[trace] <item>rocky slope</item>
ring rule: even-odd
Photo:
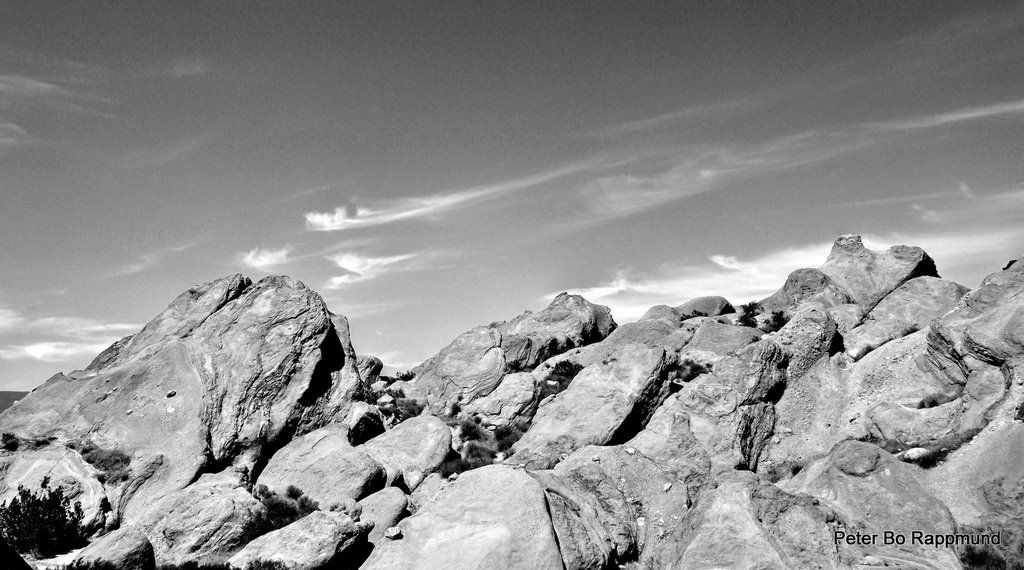
[[[18,437],[0,456],[0,496],[8,500],[20,485],[37,488],[46,476],[82,503],[91,543],[80,560],[107,560],[128,568],[222,560],[239,569],[275,562],[287,568],[960,568],[980,552],[1012,563],[1024,550],[1024,263],[991,274],[974,290],[940,278],[932,258],[919,248],[903,246],[870,252],[857,236],[841,236],[821,267],[795,269],[778,292],[761,301],[760,330],[742,326],[729,300],[710,296],[652,308],[638,321],[617,326],[607,308],[564,293],[541,311],[469,330],[417,368],[411,381],[382,377],[380,360],[355,353],[345,318],[331,313],[317,294],[287,277],[228,277],[188,290],[140,331],[104,350],[86,370],[55,376],[0,415],[0,430]],[[949,537],[984,538],[999,532],[1000,545],[935,545]],[[313,514],[281,521],[282,504],[301,504]],[[773,311],[786,316],[781,330],[767,325]]]

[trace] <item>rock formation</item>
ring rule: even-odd
[[[986,277],[974,291],[940,277],[932,258],[920,248],[901,246],[871,252],[857,236],[841,236],[821,267],[794,269],[778,291],[760,302],[759,328],[739,326],[731,302],[713,295],[650,308],[638,321],[617,326],[608,309],[565,293],[541,311],[466,331],[400,382],[383,375],[380,359],[355,353],[346,319],[330,312],[318,295],[293,279],[229,277],[189,289],[137,333],[105,349],[86,369],[57,375],[0,414],[5,449],[0,452],[0,502],[47,482],[82,504],[84,530],[92,543],[77,558],[129,567],[224,561],[237,570],[277,563],[289,568],[822,568],[962,568],[978,557],[1012,564],[1024,550],[1024,263],[1013,264]]]

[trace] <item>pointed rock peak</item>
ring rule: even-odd
[[[829,259],[837,255],[854,253],[854,254],[868,251],[864,244],[861,236],[852,234],[846,234],[838,237],[833,244],[829,257]]]

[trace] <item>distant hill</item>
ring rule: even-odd
[[[18,400],[22,399],[29,392],[25,391],[0,391],[0,412],[5,410]]]

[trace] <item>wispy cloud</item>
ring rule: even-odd
[[[862,126],[866,129],[877,131],[902,131],[924,129],[946,125],[989,118],[1016,115],[1024,115],[1024,99],[1019,100],[997,103],[982,106],[968,107],[941,113],[919,115],[907,118],[893,119],[888,121],[867,123]]]
[[[164,166],[186,158],[212,142],[213,136],[207,132],[187,139],[132,151],[122,156],[116,160],[124,170],[139,168]]]
[[[276,250],[256,248],[244,253],[240,253],[236,256],[239,262],[248,267],[262,271],[269,271],[279,266],[287,263],[291,261],[289,256],[292,250],[291,246],[287,246]]]
[[[327,257],[346,273],[342,275],[331,277],[326,285],[327,289],[337,289],[351,284],[373,279],[394,271],[407,269],[411,267],[410,261],[417,259],[417,254],[408,254],[380,257],[365,256],[354,252],[344,252]]]
[[[620,174],[598,178],[584,185],[579,192],[586,218],[568,226],[631,215],[692,196],[717,189],[738,180],[767,175],[776,172],[825,160],[869,146],[873,142],[865,139],[854,139],[821,132],[808,132],[776,138],[759,144],[753,144],[712,147],[693,146],[682,150],[669,167],[657,172],[644,174]]]
[[[23,105],[40,105],[68,112],[105,116],[109,117],[109,114],[84,105],[86,102],[90,103],[107,102],[106,98],[98,96],[94,93],[86,93],[66,87],[52,81],[46,81],[25,75],[6,74],[0,76],[0,107],[8,109]]]
[[[16,146],[23,144],[28,141],[30,137],[27,131],[14,123],[0,120],[0,155],[4,154],[10,149]]]
[[[185,251],[195,246],[195,242],[173,246],[142,254],[133,262],[125,265],[113,271],[111,276],[118,277],[139,273],[155,268],[164,260],[171,255]]]
[[[372,206],[359,205],[357,199],[343,207],[338,207],[332,212],[311,212],[305,214],[306,228],[316,231],[334,231],[376,226],[411,219],[435,217],[491,199],[530,188],[598,166],[600,161],[589,160],[572,164],[549,171],[513,180],[452,192],[421,197],[412,197],[389,201]]]
[[[212,65],[208,60],[201,58],[195,58],[193,59],[183,59],[174,61],[163,70],[163,74],[169,77],[177,79],[200,76],[206,74],[211,71]]]
[[[108,323],[89,318],[73,317],[48,317],[28,318],[10,309],[0,308],[0,335],[7,339],[0,344],[0,359],[7,360],[30,359],[49,362],[64,362],[97,354],[119,338],[139,329],[141,325],[132,323]]]
[[[750,96],[722,101],[689,105],[673,111],[649,117],[625,121],[581,132],[580,137],[606,138],[670,128],[677,129],[681,126],[700,126],[727,117],[734,117],[741,113],[756,108],[773,100],[775,96],[764,94],[755,96]]]

